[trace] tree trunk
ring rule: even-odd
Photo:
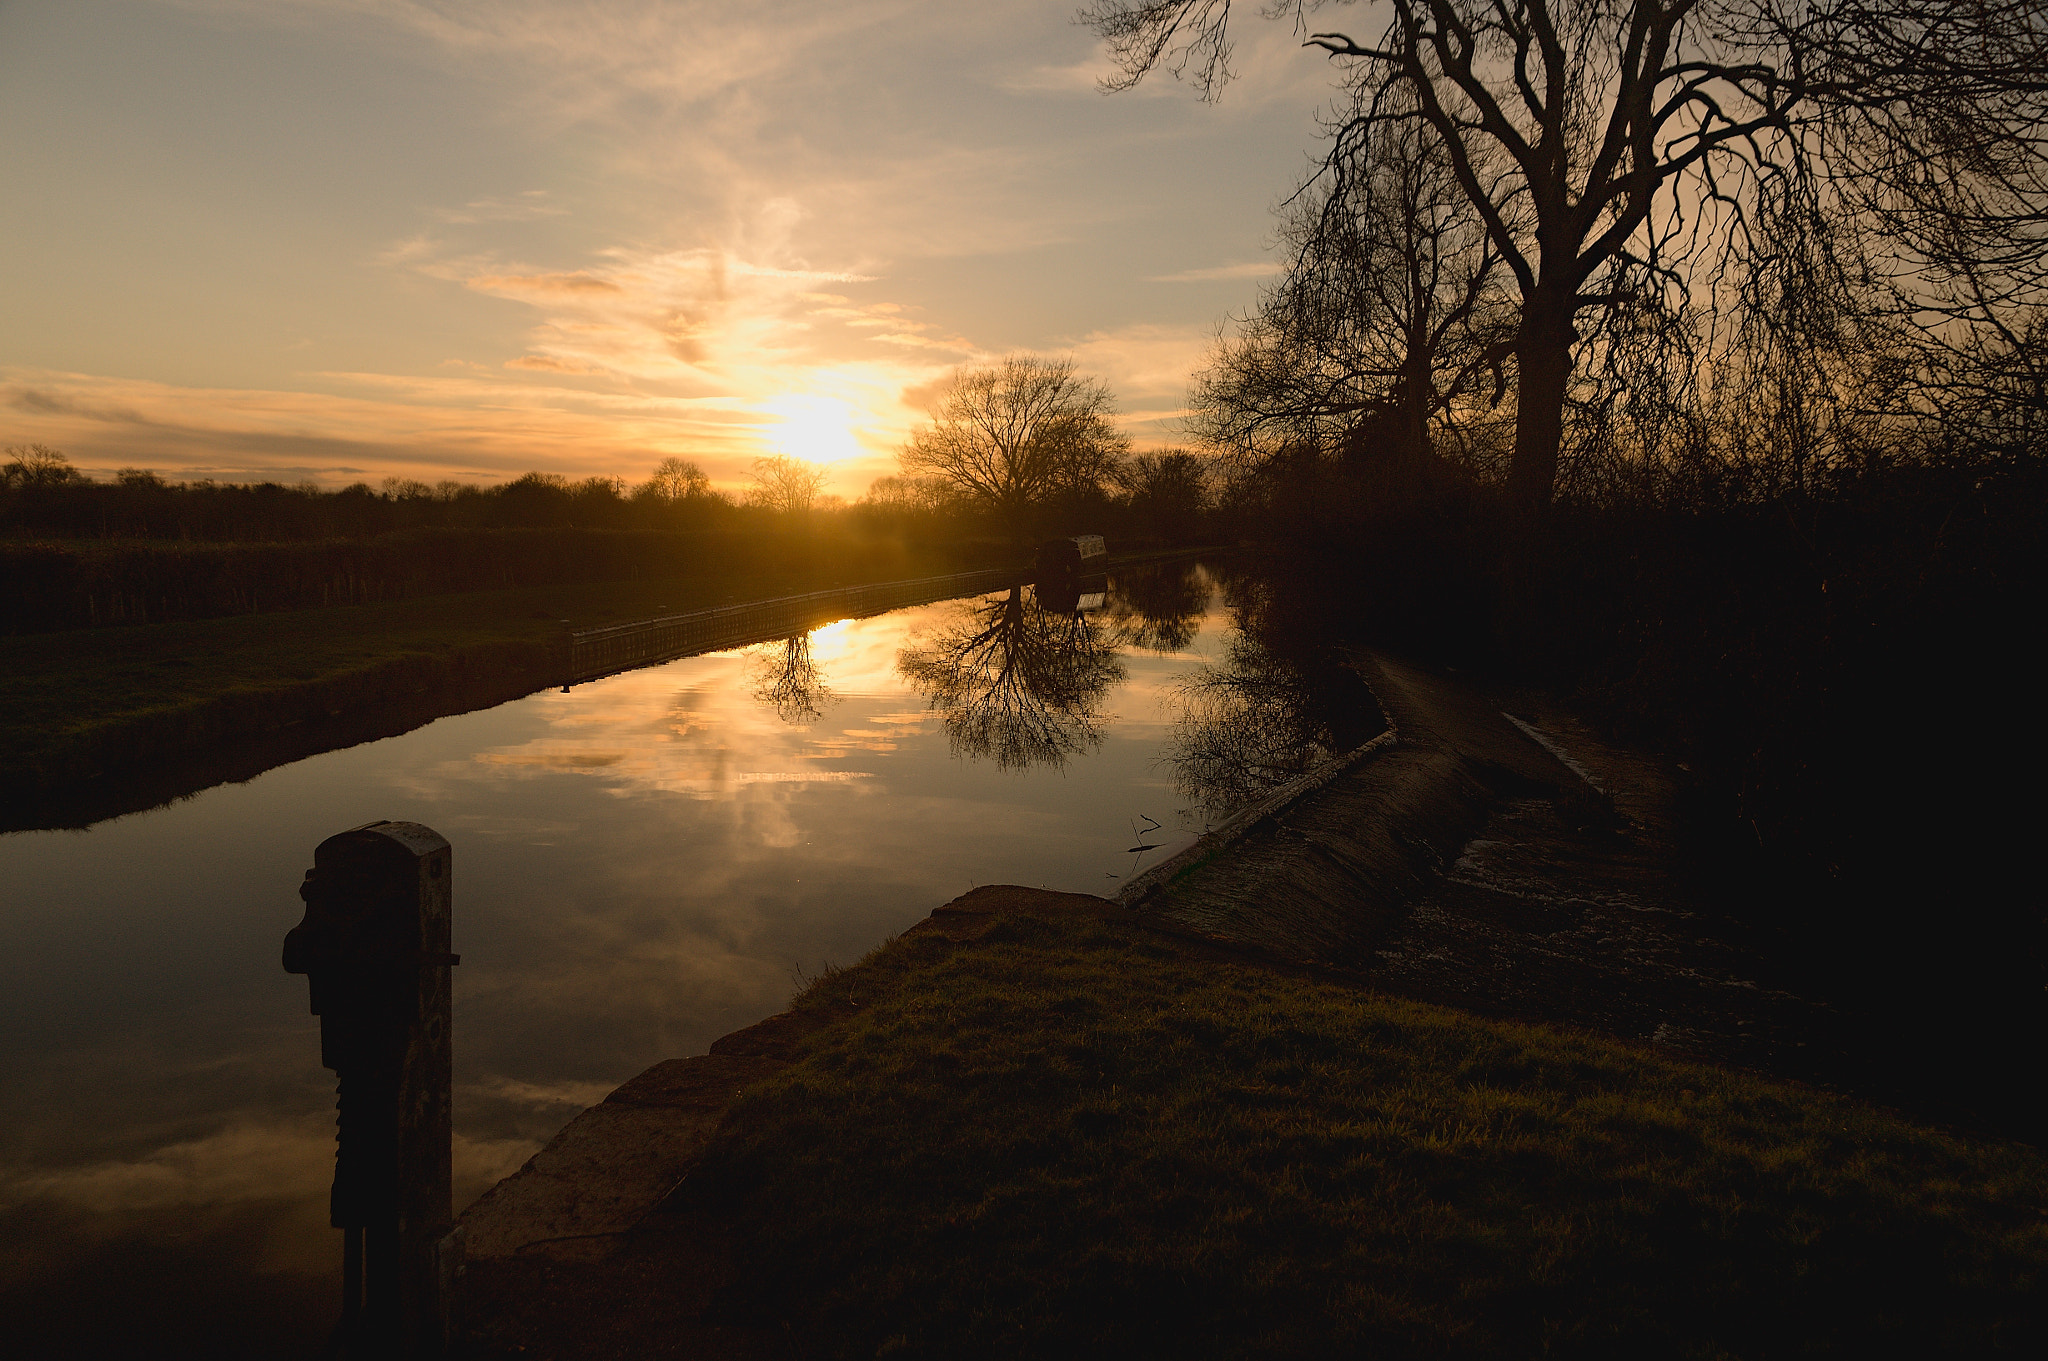
[[[1517,374],[1517,407],[1515,443],[1509,478],[1510,499],[1525,513],[1539,514],[1551,503],[1562,441],[1563,408],[1573,362],[1572,345],[1577,336],[1572,327],[1570,306],[1546,300],[1532,300],[1527,306],[1516,348]]]

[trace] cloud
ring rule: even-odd
[[[1083,61],[1060,65],[1036,65],[1006,77],[1001,83],[1003,88],[1020,92],[1101,95],[1107,82],[1119,72],[1099,50]],[[1155,98],[1177,93],[1172,80],[1148,80],[1128,92]]]
[[[391,192],[432,198],[364,203],[382,250],[357,239],[303,273],[348,293],[279,332],[318,338],[290,372],[275,341],[253,362],[224,338],[218,353],[149,374],[201,375],[183,386],[124,376],[134,343],[87,374],[25,370],[4,396],[19,435],[59,445],[90,469],[148,465],[173,476],[204,468],[332,483],[365,475],[496,480],[530,470],[636,477],[667,454],[695,459],[722,487],[741,488],[751,458],[776,451],[836,460],[835,493],[858,495],[923,415],[910,398],[959,366],[1019,348],[1052,352],[1065,328],[1083,365],[1111,379],[1136,431],[1177,410],[1187,377],[1162,366],[1202,356],[1209,325],[1178,326],[1221,292],[1145,288],[1129,253],[1099,250],[1110,230],[1136,242],[1167,226],[1151,268],[1250,255],[1250,243],[1213,226],[1230,212],[1187,213],[1173,198],[1189,181],[1240,213],[1285,186],[1246,190],[1222,172],[1213,143],[1220,120],[1238,127],[1262,104],[1233,93],[1228,113],[1196,105],[1184,87],[1153,79],[1140,99],[1102,100],[1094,81],[1108,69],[1090,37],[1035,0],[962,7],[931,0],[867,0],[847,7],[779,0],[741,7],[690,0],[162,0],[241,31],[292,29],[279,68],[330,45],[405,90],[416,82],[453,116],[419,123],[420,150],[395,149]],[[1250,24],[1240,50],[1289,99],[1325,69],[1275,25]],[[1243,282],[1271,266],[1227,264],[1153,276],[1160,282]],[[1058,271],[1080,315],[1058,316],[1031,271]],[[1124,319],[1150,313],[1177,325],[1148,333]],[[374,321],[337,340],[357,302]],[[213,284],[229,300],[247,283],[222,274]]]
[[[204,1207],[231,1201],[263,1200],[317,1191],[332,1171],[333,1134],[324,1121],[286,1128],[252,1122],[237,1124],[200,1139],[169,1145],[132,1158],[16,1174],[0,1185],[0,1205],[35,1199],[55,1200],[78,1209],[108,1213],[132,1213],[139,1210]]]
[[[1227,281],[1267,277],[1281,272],[1282,266],[1275,261],[1254,261],[1221,266],[1193,269],[1165,275],[1148,276],[1145,281],[1156,283],[1174,283]]]
[[[470,201],[458,208],[441,208],[432,210],[432,215],[441,222],[453,225],[466,225],[490,222],[506,222],[529,221],[566,215],[569,209],[546,201],[549,193],[544,190],[528,190],[512,199],[484,198]]]
[[[1213,325],[1136,323],[1087,333],[1072,342],[1072,353],[1082,369],[1103,375],[1126,404],[1151,404],[1164,397],[1178,410],[1191,374],[1203,367],[1216,334]]]
[[[737,482],[762,442],[747,433],[760,415],[706,399],[595,392],[499,377],[330,373],[303,375],[307,385],[328,389],[287,391],[187,386],[144,380],[39,370],[0,369],[0,397],[15,413],[6,442],[43,442],[64,449],[82,469],[103,477],[122,466],[150,467],[173,477],[213,476],[228,480],[313,480],[330,486],[381,475],[497,481],[534,468],[571,475],[638,475],[668,453],[695,458],[715,475]]]
[[[104,479],[121,467],[148,467],[174,479],[204,476],[230,481],[310,481],[329,486],[388,476],[498,482],[530,470],[639,479],[664,456],[682,456],[700,463],[718,487],[743,490],[753,458],[783,451],[845,464],[828,491],[857,495],[881,471],[917,416],[896,399],[903,386],[930,371],[896,362],[780,365],[754,359],[724,365],[716,383],[693,384],[684,365],[674,383],[621,383],[616,374],[574,357],[535,354],[516,358],[489,376],[464,368],[421,375],[333,372],[302,375],[308,389],[286,391],[185,386],[109,376],[0,368],[0,403],[9,410],[5,443],[46,443],[66,451],[83,471]],[[557,385],[560,376],[597,387]]]
[[[97,405],[69,396],[34,387],[20,386],[0,390],[0,396],[11,409],[35,416],[68,416],[104,423],[145,425],[151,423],[133,408]]]
[[[573,375],[602,375],[606,370],[586,364],[558,359],[545,355],[529,354],[505,361],[504,368],[542,372],[552,372]]]
[[[518,294],[561,294],[618,293],[623,291],[619,284],[584,271],[567,273],[526,275],[522,276],[494,275],[475,276],[465,280],[466,286],[483,292]]]
[[[951,370],[926,382],[907,387],[901,391],[899,399],[904,407],[920,412],[930,412],[943,396],[956,375]]]
[[[590,404],[602,398],[613,413],[646,412],[666,398],[688,402],[686,420],[700,431],[714,425],[733,455],[722,477],[714,450],[690,449],[716,481],[732,487],[739,458],[779,452],[845,466],[848,480],[830,490],[856,495],[893,455],[917,417],[896,395],[981,349],[966,337],[944,335],[906,303],[875,294],[888,281],[862,269],[822,267],[794,252],[789,237],[805,213],[790,200],[775,198],[735,224],[734,238],[752,242],[752,255],[731,247],[612,247],[574,268],[552,268],[444,248],[391,260],[398,270],[531,308],[527,353],[498,361],[503,368],[532,376],[599,380],[556,395],[559,402]],[[355,377],[442,400],[480,400],[472,380],[387,381]],[[455,359],[440,368],[477,371]]]

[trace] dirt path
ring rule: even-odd
[[[1849,1071],[1833,1013],[1785,988],[1731,920],[1699,900],[1678,872],[1674,831],[1675,768],[1604,742],[1560,707],[1370,652],[1352,656],[1385,712],[1392,731],[1317,790],[1260,814],[1228,844],[1155,876],[1137,908],[1251,948],[1343,967],[1371,987],[1491,1015],[1580,1026],[1682,1055],[1805,1080],[1842,1081]]]
[[[1848,1071],[1836,1013],[1782,986],[1765,954],[1679,874],[1675,821],[1678,771],[1650,756],[1606,743],[1568,712],[1538,697],[1500,696],[1505,720],[1561,761],[1577,781],[1504,796],[1375,951],[1366,974],[1375,987],[1482,1013],[1580,1026],[1694,1058],[1810,1081],[1843,1081]]]

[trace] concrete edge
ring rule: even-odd
[[[1359,764],[1392,747],[1399,739],[1391,725],[1386,732],[1282,786],[1262,800],[1239,811],[1186,847],[1128,883],[1112,901],[1128,909],[1140,909],[1178,876],[1209,860],[1261,824],[1277,816]]]

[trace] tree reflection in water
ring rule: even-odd
[[[953,620],[898,656],[898,670],[940,715],[956,752],[994,760],[1000,770],[1022,770],[1038,764],[1059,768],[1072,756],[1098,747],[1102,739],[1101,697],[1126,675],[1112,633],[1086,613],[1042,607],[1035,592],[1016,585],[1003,597],[967,602]]]
[[[1114,577],[1107,604],[1107,622],[1119,643],[1163,654],[1176,653],[1188,647],[1198,635],[1212,589],[1207,575],[1192,562],[1120,572]]]
[[[834,697],[811,653],[810,636],[807,632],[785,639],[777,652],[772,645],[755,655],[750,666],[756,686],[753,695],[757,701],[771,707],[784,722],[794,725],[808,725],[822,716],[824,706]]]
[[[1179,713],[1167,752],[1177,791],[1214,819],[1248,805],[1341,752],[1351,750],[1385,728],[1379,710],[1363,680],[1322,643],[1317,612],[1302,601],[1278,599],[1272,582],[1243,579],[1225,581],[1226,598],[1237,628],[1223,646],[1220,664],[1200,666],[1177,682]]]

